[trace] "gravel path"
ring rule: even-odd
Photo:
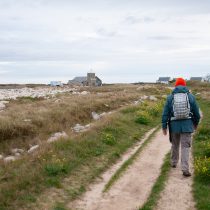
[[[176,168],[171,170],[169,176],[169,178],[166,184],[164,191],[161,193],[161,197],[155,210],[195,210],[195,204],[193,198],[192,191],[193,177],[190,177],[186,178],[182,176],[182,174],[180,166]],[[191,166],[191,171],[193,171],[193,169]],[[191,158],[191,164],[192,162],[192,156]]]
[[[81,199],[67,205],[69,208],[81,210],[115,210],[119,209],[124,210],[131,210],[138,209],[147,199],[149,195],[153,185],[158,177],[160,173],[160,169],[164,158],[166,154],[170,149],[170,144],[167,136],[163,136],[160,130],[148,145],[147,145],[141,153],[136,159],[134,163],[129,167],[115,184],[111,188],[106,194],[102,192],[106,183],[112,175],[116,168],[112,168],[102,176],[102,180],[99,181],[91,186],[90,187],[89,191],[87,191]]]

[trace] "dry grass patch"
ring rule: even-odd
[[[43,146],[39,152],[29,157],[26,157],[8,165],[0,164],[0,198],[1,202],[0,209],[14,209],[30,208],[33,202],[41,205],[43,200],[39,200],[36,202],[37,196],[41,193],[47,188],[60,188],[64,195],[62,199],[66,199],[70,200],[75,198],[85,191],[87,185],[92,181],[108,167],[116,161],[126,149],[132,145],[148,130],[159,122],[158,117],[154,117],[150,125],[141,125],[135,122],[136,113],[141,107],[139,105],[135,112],[118,112],[101,120],[89,131],[69,139],[53,143],[54,144]],[[53,200],[56,201],[60,197],[56,195]],[[44,193],[44,201],[48,200]],[[42,207],[36,207],[40,209]]]
[[[85,89],[92,93],[88,95],[73,95],[70,93],[59,94],[55,97],[48,100],[42,99],[32,99],[28,97],[21,98],[16,101],[11,101],[6,110],[0,114],[0,153],[9,154],[11,148],[23,148],[28,149],[29,145],[38,143],[46,140],[53,133],[61,131],[65,131],[71,135],[71,127],[78,123],[85,124],[92,121],[91,112],[95,111],[99,113],[113,110],[130,103],[137,99],[141,96],[147,94],[161,94],[165,93],[165,88],[160,86],[159,88],[151,86],[144,86],[139,89],[142,86],[132,85],[112,85],[110,86],[91,88],[87,88]],[[84,88],[80,88],[82,92]]]

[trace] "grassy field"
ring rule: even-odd
[[[54,203],[50,202],[51,208],[56,207],[56,203],[64,203],[77,197],[86,190],[86,186],[110,166],[130,147],[144,135],[146,131],[160,123],[160,107],[162,106],[155,102],[147,102],[137,106],[131,105],[120,109],[116,112],[103,118],[99,121],[87,132],[76,135],[70,135],[68,139],[59,141],[52,144],[44,144],[42,148],[36,153],[30,156],[26,156],[12,163],[6,165],[2,163],[0,165],[0,210],[27,209],[32,209],[40,203],[39,195],[48,189],[58,189],[64,192],[62,198],[54,199]],[[76,122],[86,123],[90,121],[90,112],[95,110],[99,112],[104,110],[118,108],[124,103],[130,102],[142,95],[155,95],[159,96],[167,93],[166,88],[142,87],[137,90],[137,86],[112,86],[104,88],[90,90],[91,95],[83,97],[70,96],[67,94],[56,96],[61,102],[57,104],[52,98],[50,101],[42,100],[38,100],[22,99],[12,102],[5,112],[1,117],[2,122],[0,130],[10,136],[9,132],[15,132],[17,127],[7,126],[11,130],[6,130],[3,124],[4,120],[8,119],[8,124],[19,126],[20,119],[24,119],[29,117],[33,119],[32,128],[22,125],[28,133],[24,133],[18,132],[10,138],[6,137],[0,140],[6,151],[14,145],[24,146],[28,143],[28,139],[34,137],[38,138],[37,134],[41,133],[40,136],[45,137],[52,132],[63,130],[67,131]],[[104,103],[108,104],[109,107],[104,108]],[[35,124],[36,120],[40,123]],[[17,144],[13,142],[19,141]],[[12,142],[11,144],[6,141]]]
[[[0,210],[27,209],[37,209],[41,208],[43,200],[40,195],[45,195],[46,191],[62,192],[60,196],[54,195],[53,200],[48,209],[65,209],[65,203],[76,198],[84,192],[89,184],[104,171],[117,161],[125,151],[143,137],[146,132],[160,123],[160,118],[162,103],[147,101],[140,105],[133,105],[133,102],[143,95],[155,95],[158,99],[170,91],[163,86],[145,85],[111,85],[106,87],[94,88],[80,88],[80,91],[90,91],[89,95],[80,96],[67,93],[63,94],[58,94],[55,98],[45,99],[33,99],[29,97],[21,98],[15,101],[11,101],[4,112],[1,113],[0,120],[0,152],[6,155],[10,153],[11,148],[22,148],[26,149],[32,144],[43,143],[53,132],[64,131],[69,135],[69,139],[61,140],[52,144],[43,144],[41,149],[32,155],[24,155],[23,158],[9,164],[5,164],[0,161]],[[204,117],[193,142],[193,150],[195,169],[195,175],[193,189],[194,195],[198,210],[206,210],[210,209],[210,116],[209,108],[210,106],[210,88],[209,84],[194,84],[188,84],[198,98]],[[168,159],[168,155],[161,170],[161,174],[157,181],[153,187],[150,197],[142,209],[153,209],[159,197],[158,196],[163,189],[169,168]],[[91,112],[95,111],[98,113],[111,111],[116,110],[112,115],[108,115],[95,123],[90,130],[84,133],[76,134],[72,132],[71,127],[77,123],[86,124],[92,122]],[[132,159],[126,163],[124,168],[113,178],[109,188],[124,170],[134,160]],[[30,122],[25,122],[24,119],[30,119]]]
[[[197,96],[199,105],[201,109],[203,114],[203,118],[201,124],[198,129],[194,137],[193,146],[194,165],[195,169],[195,174],[193,188],[194,197],[196,202],[196,206],[198,210],[210,210],[210,83],[204,83],[192,82],[188,84],[191,88],[193,93]]]
[[[203,113],[203,117],[201,125],[198,131],[195,136],[193,143],[194,164],[195,166],[195,175],[193,189],[194,187],[194,195],[196,203],[196,206],[198,210],[210,210],[210,100],[203,100],[203,99],[198,101]]]
[[[92,94],[84,95],[72,95],[71,93],[59,94],[54,98],[46,99],[35,99],[28,97],[19,98],[19,100],[11,100],[4,112],[1,112],[0,119],[0,154],[3,153],[6,155],[10,154],[10,148],[19,148],[28,149],[30,144],[32,145],[39,143],[48,139],[50,135],[56,132],[63,131],[71,135],[71,127],[75,125],[76,123],[87,124],[92,121],[91,112],[95,111],[98,113],[107,112],[118,108],[127,104],[133,103],[135,100],[139,99],[140,96],[149,94],[158,95],[164,94],[165,88],[160,86],[156,87],[156,86],[120,85],[113,85],[109,86],[94,88],[80,88],[80,91],[86,90]]]

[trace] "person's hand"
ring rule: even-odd
[[[194,125],[194,130],[197,130],[198,125]]]
[[[163,135],[167,135],[167,129],[162,129],[163,133]]]

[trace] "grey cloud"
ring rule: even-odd
[[[153,40],[163,41],[166,40],[171,40],[175,38],[168,36],[149,36],[148,39]]]
[[[98,34],[106,37],[113,37],[118,35],[117,32],[118,31],[109,31],[103,28],[98,28],[97,31]]]
[[[150,23],[155,21],[155,19],[151,17],[146,16],[144,17],[137,17],[132,15],[128,15],[130,16],[125,17],[124,22],[130,24],[145,23],[143,22],[148,23]]]
[[[167,75],[171,71],[176,72],[176,69],[184,69],[178,73],[186,75],[190,73],[189,69],[193,69],[192,74],[199,69],[200,74],[204,74],[209,67],[210,63],[209,57],[210,53],[204,46],[208,47],[210,42],[210,35],[207,10],[210,8],[210,1],[180,0],[175,1],[157,0],[146,1],[140,0],[99,0],[101,1],[93,0],[38,0],[34,1],[30,0],[0,0],[0,61],[16,61],[8,65],[1,65],[1,73],[0,82],[6,80],[13,81],[18,77],[20,82],[23,77],[27,81],[36,78],[44,78],[47,82],[52,74],[56,79],[60,75],[77,75],[84,74],[91,67],[95,70],[103,73],[106,77],[107,82],[111,81],[116,82],[125,81],[129,82],[142,80],[155,81],[157,76],[152,72],[157,72],[156,74]],[[199,66],[202,61],[203,66]]]
[[[154,22],[156,20],[154,18],[145,16],[143,19],[143,22]]]

